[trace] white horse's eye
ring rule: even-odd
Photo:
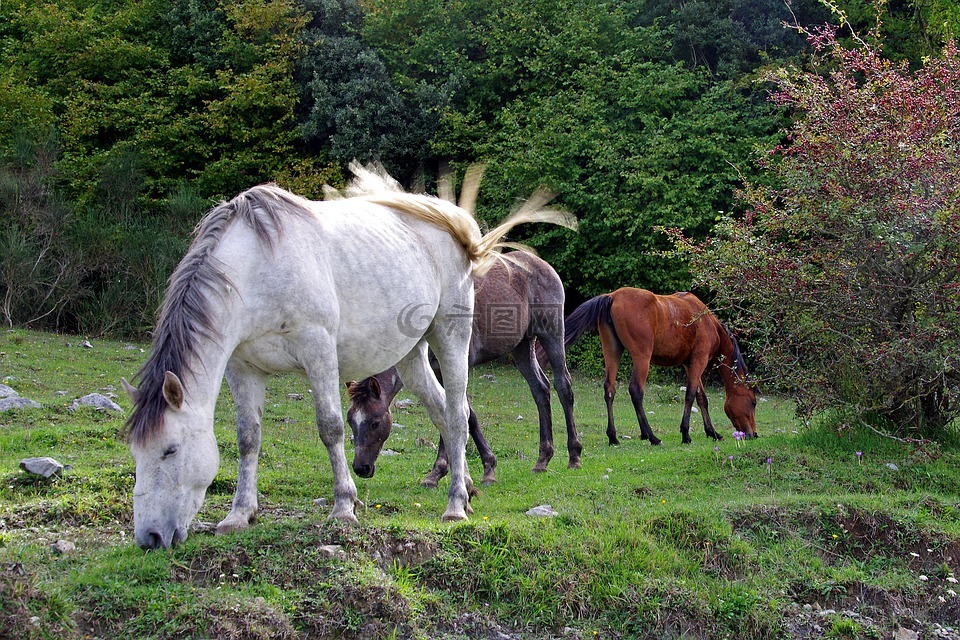
[[[176,454],[179,449],[179,444],[172,444],[165,450],[161,458],[161,459],[165,459],[169,456]]]

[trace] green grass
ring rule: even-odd
[[[960,599],[951,594],[960,558],[960,448],[957,441],[907,445],[864,431],[801,425],[787,400],[767,397],[758,408],[760,439],[736,444],[722,410],[722,391],[710,391],[713,418],[726,438],[718,445],[704,436],[699,416],[694,416],[693,445],[680,445],[679,381],[662,372],[646,396],[651,423],[665,444],[656,448],[641,440],[625,385],[615,402],[621,446],[607,446],[605,411],[598,379],[575,378],[576,413],[584,450],[581,470],[566,469],[566,439],[558,403],[554,403],[556,454],[546,474],[531,473],[538,449],[535,405],[517,371],[505,366],[482,367],[471,376],[470,395],[499,461],[495,486],[482,488],[469,523],[440,524],[447,493],[418,486],[435,459],[436,431],[419,405],[394,411],[397,425],[373,479],[356,481],[364,504],[358,528],[325,521],[330,507],[314,504],[316,498],[332,498],[330,463],[317,438],[307,385],[299,377],[277,377],[268,391],[260,472],[261,520],[248,531],[220,538],[197,530],[174,551],[145,553],[131,544],[133,462],[123,441],[124,416],[67,410],[74,399],[92,392],[111,393],[129,411],[118,379],[133,376],[145,358],[146,345],[94,340],[92,349],[81,346],[83,338],[14,330],[0,334],[0,380],[44,407],[0,414],[0,637],[59,638],[116,637],[184,638],[339,637],[461,638],[476,637],[671,638],[886,637],[901,624],[923,633],[935,625],[960,626]],[[236,477],[233,407],[224,388],[215,426],[223,462],[198,520],[214,523],[227,514]],[[29,477],[17,468],[23,457],[48,455],[72,466],[62,478],[48,481]],[[530,519],[527,509],[549,503],[561,515],[551,519]],[[61,538],[76,543],[77,551],[59,557],[48,547]],[[477,477],[481,465],[471,444],[467,458]],[[329,558],[322,547],[340,544],[342,553]]]

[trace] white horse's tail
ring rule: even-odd
[[[501,223],[482,236],[477,246],[478,259],[474,261],[474,271],[479,275],[485,273],[498,261],[504,259],[503,249],[510,248],[531,253],[536,253],[531,247],[522,244],[503,241],[503,237],[516,226],[527,223],[544,223],[557,225],[576,231],[578,226],[576,216],[562,209],[548,208],[544,207],[555,195],[542,188],[536,191]]]
[[[517,225],[532,222],[549,223],[577,230],[577,218],[566,211],[544,207],[554,196],[545,189],[539,189],[499,225],[482,235],[474,216],[475,203],[483,168],[478,165],[471,166],[465,175],[459,206],[453,199],[453,188],[448,174],[441,177],[440,192],[444,197],[440,198],[403,192],[399,184],[380,166],[364,167],[353,161],[349,167],[356,177],[345,191],[348,197],[361,197],[368,201],[402,211],[447,231],[463,246],[477,275],[483,275],[499,260],[503,259],[502,248],[512,248],[534,253],[528,246],[503,241],[504,236]],[[343,197],[331,188],[326,197]]]

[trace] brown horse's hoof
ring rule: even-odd
[[[568,469],[580,469],[581,467],[581,463],[579,459],[571,459],[568,464]]]
[[[434,489],[438,487],[438,480],[430,477],[427,477],[422,480],[420,484],[422,487]]]
[[[663,443],[660,439],[656,438],[651,438],[650,441],[651,445],[655,446],[659,446]]]

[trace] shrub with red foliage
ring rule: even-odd
[[[835,409],[909,437],[935,435],[950,424],[960,408],[960,55],[954,42],[916,70],[884,60],[879,43],[855,38],[852,45],[841,44],[835,28],[822,28],[807,34],[815,52],[809,70],[779,69],[766,76],[776,89],[771,98],[793,118],[783,142],[764,157],[764,182],[749,184],[738,194],[744,215],[722,218],[712,239],[698,244],[673,232],[678,247],[689,256],[696,283],[716,291],[714,306],[730,310],[733,325],[744,330],[753,357],[769,382],[795,394],[802,414]]]

